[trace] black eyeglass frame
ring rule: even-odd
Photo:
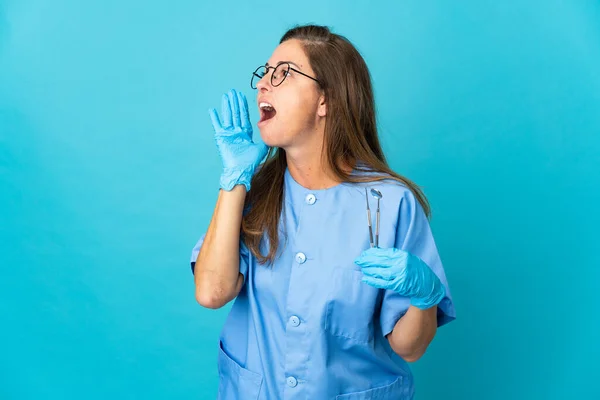
[[[264,76],[262,77],[257,74],[258,71],[263,68],[266,70],[264,75],[268,75],[270,68],[275,70],[283,65],[287,65],[287,69],[285,69],[285,74],[282,80],[276,85],[273,82],[274,75],[272,72],[270,80],[273,87],[277,87],[283,83],[287,77],[287,73],[291,70],[317,82],[320,86],[321,84],[317,79],[306,74],[292,67],[289,62],[282,62],[275,66],[262,65],[256,68],[252,75],[251,82],[251,89],[256,89],[258,88],[252,85],[255,76],[261,80]]]

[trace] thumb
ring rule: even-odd
[[[259,155],[259,161],[263,161],[261,160],[267,155],[269,148],[267,145],[261,142],[257,143],[256,144]]]

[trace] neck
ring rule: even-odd
[[[322,156],[324,141],[324,127],[321,123],[314,133],[306,136],[310,137],[309,141],[305,142],[298,146],[292,146],[285,149],[287,165],[291,175],[297,183],[306,188],[312,190],[326,189],[341,183],[330,168],[325,155]],[[350,172],[352,167],[343,166]]]
[[[297,183],[306,188],[312,190],[316,190],[327,189],[340,183],[340,181],[330,168],[325,158],[321,157],[321,148],[316,151],[308,151],[299,154],[293,152],[290,154],[286,149],[286,156],[287,166],[291,175]],[[342,166],[348,172],[352,172],[352,166]]]
[[[339,183],[328,168],[321,162],[320,157],[316,160],[312,159],[298,159],[287,155],[287,165],[291,175],[300,185],[308,189],[315,190],[326,189],[336,185]]]

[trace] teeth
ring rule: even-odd
[[[259,104],[259,108],[264,109],[272,110],[274,109],[272,105],[268,103],[264,102],[262,102]]]

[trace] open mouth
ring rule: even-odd
[[[271,119],[275,116],[276,112],[275,108],[269,103],[263,102],[262,101],[259,105],[260,113],[260,121],[258,122],[264,122]]]

